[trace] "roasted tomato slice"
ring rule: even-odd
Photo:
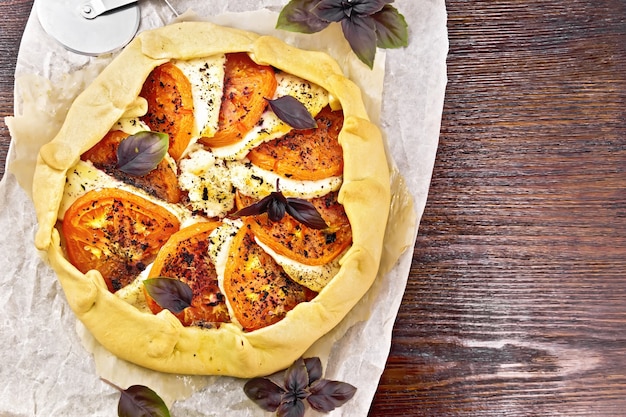
[[[95,167],[118,179],[119,180],[142,189],[148,193],[156,197],[171,203],[179,203],[181,196],[181,192],[178,186],[178,182],[176,174],[170,165],[165,159],[161,161],[157,167],[146,175],[140,176],[130,175],[120,171],[117,167],[117,149],[121,141],[130,135],[122,131],[110,131],[103,139],[90,149],[81,155],[81,159],[91,161]]]
[[[316,180],[341,175],[343,171],[343,151],[338,142],[338,136],[343,124],[343,113],[339,111],[333,111],[327,106],[317,115],[316,120],[318,125],[317,129],[294,130],[282,137],[262,144],[250,151],[247,157],[252,163],[264,169],[276,172],[283,176],[299,180]]]
[[[100,271],[104,278],[110,291],[114,292],[127,285],[154,260],[159,249],[179,227],[179,221],[174,215],[160,206],[134,194],[120,189],[104,189],[90,191],[76,200],[67,211],[62,224],[62,228],[67,255],[70,262],[83,273],[93,269]]]
[[[224,276],[224,289],[233,309],[235,316],[245,331],[253,331],[273,324],[284,318],[288,311],[292,310],[299,303],[309,301],[315,297],[316,293],[290,279],[280,266],[260,246],[255,243],[254,236],[249,228],[245,226],[239,230],[232,243]]]
[[[148,104],[147,114],[141,118],[150,128],[151,130],[168,134],[170,139],[169,153],[175,160],[179,160],[190,141],[192,137],[195,123],[192,90],[189,80],[180,69],[171,63],[165,63],[155,68],[150,74],[144,83],[140,95],[146,99]]]
[[[186,283],[193,291],[192,305],[176,315],[184,326],[197,325],[205,327],[215,327],[224,322],[229,322],[230,318],[224,297],[219,288],[217,274],[208,254],[209,236],[214,229],[222,223],[219,222],[200,222],[184,228],[173,234],[158,254],[149,273],[149,277],[165,277],[177,279]],[[163,309],[144,291],[149,308],[156,314]]]
[[[214,136],[209,138],[201,138],[200,141],[210,147],[219,147],[229,145],[237,142],[258,122],[267,106],[266,98],[271,98],[274,94],[277,84],[272,67],[259,65],[252,61],[246,53],[227,54],[225,68],[224,91],[219,117],[218,130]]]
[[[330,193],[325,196],[310,200],[329,226],[325,229],[312,229],[287,214],[278,222],[273,222],[269,219],[267,214],[246,217],[246,221],[250,226],[255,236],[264,244],[276,252],[298,262],[308,265],[325,265],[341,254],[352,242],[352,233],[349,221],[343,207],[337,200],[337,193]],[[238,209],[246,207],[255,202],[252,198],[237,193],[236,201]]]

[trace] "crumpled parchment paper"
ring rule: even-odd
[[[70,53],[45,34],[37,19],[35,5],[25,30],[16,70],[15,118],[7,120],[13,139],[7,160],[7,173],[0,184],[0,227],[5,237],[0,242],[0,252],[6,255],[0,261],[0,337],[6,346],[0,352],[0,415],[9,417],[26,416],[115,416],[119,394],[101,381],[101,377],[125,387],[135,384],[148,385],[163,397],[174,416],[268,416],[246,398],[242,391],[243,381],[236,378],[166,375],[144,369],[117,359],[104,350],[75,318],[68,306],[53,271],[42,261],[33,244],[36,221],[29,195],[32,170],[38,148],[54,136],[72,100],[110,60],[111,56],[93,58]],[[325,377],[345,381],[358,387],[357,395],[348,403],[327,416],[359,417],[367,415],[390,349],[392,328],[406,285],[418,223],[425,206],[438,140],[446,77],[445,59],[447,54],[446,10],[443,0],[397,0],[394,4],[409,23],[410,43],[408,48],[378,52],[375,71],[365,70],[351,55],[336,26],[318,36],[296,34],[273,30],[277,14],[287,1],[169,0],[183,19],[206,19],[222,24],[274,35],[303,48],[325,50],[337,58],[347,74],[362,86],[370,117],[380,125],[386,138],[393,172],[392,184],[393,200],[381,271],[375,285],[339,326],[313,346],[306,356],[320,356],[325,366]],[[139,2],[142,14],[139,31],[164,25],[174,20],[174,13],[160,0],[145,0]],[[318,415],[309,409],[308,416]]]

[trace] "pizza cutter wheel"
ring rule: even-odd
[[[37,12],[40,23],[46,32],[69,50],[81,54],[94,56],[115,51],[121,48],[133,39],[139,27],[140,11],[136,0],[37,0]]]

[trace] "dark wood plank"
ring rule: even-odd
[[[626,4],[622,1],[483,1],[448,1],[450,50],[449,75],[439,148],[428,203],[417,241],[409,282],[394,332],[391,354],[370,414],[376,416],[618,416],[626,410],[626,122]]]
[[[0,27],[0,177],[4,176],[5,163],[7,155],[10,139],[9,133],[4,121],[4,117],[9,116],[13,114],[13,106],[14,74],[19,45],[25,25],[31,11],[33,0],[3,0],[0,4],[0,12],[2,16],[2,23]]]

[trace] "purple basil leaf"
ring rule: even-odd
[[[287,200],[280,191],[276,191],[265,197],[256,203],[250,205],[239,210],[230,216],[235,217],[257,215],[268,212],[268,218],[273,222],[280,221],[285,215],[287,204]],[[277,180],[277,189],[279,189],[279,185]]]
[[[277,22],[276,28],[279,29],[309,34],[319,32],[328,26],[329,22],[323,20],[318,17],[311,11],[320,0],[292,0],[282,9]]]
[[[286,211],[286,206],[281,200],[272,199],[268,206],[267,212],[269,220],[273,222],[277,222],[281,220],[284,216]]]
[[[309,385],[322,378],[323,370],[321,362],[319,357],[314,357],[310,358],[304,358],[305,365],[307,369],[309,378]]]
[[[311,407],[316,410],[322,412],[329,412],[336,408],[341,406],[353,397],[356,391],[356,387],[344,382],[321,379],[310,386],[310,394],[307,399]]]
[[[297,393],[307,388],[309,384],[309,378],[306,366],[304,360],[300,358],[291,365],[287,370],[285,374],[284,387],[288,392]]]
[[[244,384],[244,392],[248,397],[264,410],[272,412],[276,411],[281,403],[284,392],[283,388],[266,378],[253,378]]]
[[[324,220],[313,204],[306,200],[295,198],[287,198],[287,202],[286,211],[299,222],[313,229],[324,229],[328,227],[327,223]]]
[[[117,151],[117,167],[123,172],[131,175],[140,176],[146,175],[158,165],[165,156],[168,150],[169,142],[169,138],[167,134],[147,131],[143,131],[136,134],[129,136],[120,142]]]
[[[377,42],[377,46],[381,48],[398,48],[408,46],[408,26],[403,15],[399,13],[397,9],[392,6],[386,5],[381,11],[371,16],[374,21],[376,26]]]
[[[257,215],[267,212],[268,207],[270,203],[273,199],[272,195],[270,195],[265,197],[259,201],[241,209],[232,214],[232,217],[237,217]]]
[[[162,308],[167,309],[176,314],[178,314],[191,305],[193,294],[192,289],[185,283],[176,279],[163,277],[145,279],[143,283],[148,293],[156,302]]]
[[[121,396],[118,405],[118,417],[170,417],[169,411],[165,403],[154,391],[147,387],[140,385],[134,385],[126,389],[121,391]]]
[[[277,413],[277,417],[303,417],[305,412],[305,406],[303,401],[299,399],[294,400],[296,401],[290,402],[283,402],[278,408]]]
[[[352,3],[352,12],[360,16],[368,16],[378,12],[387,4],[392,2],[395,0],[354,0]]]
[[[351,12],[351,8],[344,8],[342,0],[321,0],[312,11],[316,16],[325,21],[332,22],[338,22],[343,19],[348,17],[350,12]]]
[[[371,69],[373,66],[376,50],[377,41],[374,20],[370,17],[362,17],[354,16],[350,19],[345,19],[341,21],[343,33],[357,57]]]
[[[299,100],[291,96],[287,95],[273,100],[267,100],[270,106],[277,117],[290,126],[295,129],[309,129],[317,127],[317,123],[311,114]]]
[[[380,11],[387,3],[393,2],[393,0],[352,0],[348,1],[344,0],[321,0],[313,10],[313,12],[321,19],[332,22],[338,22],[346,18],[351,18],[355,16],[365,17]]]

